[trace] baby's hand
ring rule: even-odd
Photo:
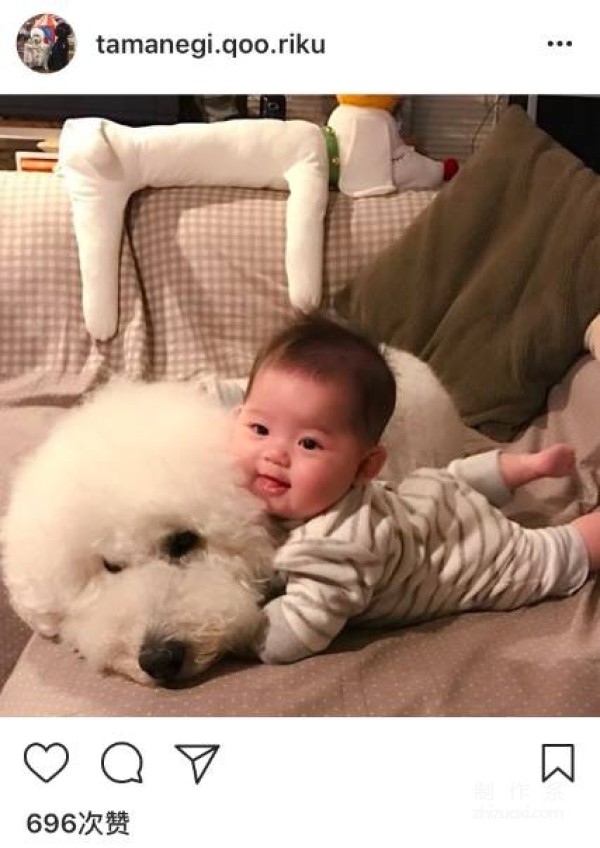
[[[261,616],[261,620],[252,640],[252,649],[254,653],[264,664],[286,664],[310,656],[313,652],[297,638],[287,623],[281,608],[281,601],[286,595],[282,595],[267,603],[263,610]]]

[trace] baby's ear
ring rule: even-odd
[[[359,466],[357,474],[357,479],[365,481],[375,478],[381,470],[387,458],[387,451],[383,445],[378,444],[367,451]]]

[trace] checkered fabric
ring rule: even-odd
[[[0,176],[0,257],[0,404],[19,405],[34,401],[69,404],[116,372],[134,379],[191,380],[212,375],[231,377],[247,374],[257,348],[292,315],[284,272],[284,236],[286,193],[264,190],[200,187],[144,190],[133,196],[127,210],[120,270],[120,313],[118,334],[108,342],[97,342],[89,337],[82,322],[80,277],[68,198],[58,175],[2,172]],[[382,197],[354,200],[332,192],[327,217],[323,306],[332,310],[334,300],[379,252],[392,243],[433,198],[435,192],[410,192]]]

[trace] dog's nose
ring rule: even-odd
[[[157,680],[172,681],[182,669],[185,657],[186,647],[183,642],[176,640],[147,642],[143,645],[138,658],[140,668],[153,678]]]

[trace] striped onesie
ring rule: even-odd
[[[511,497],[498,471],[498,450],[450,463],[447,469],[421,469],[409,475],[401,484],[393,486],[378,480],[355,486],[333,508],[291,529],[273,564],[286,581],[285,593],[267,603],[263,610],[265,621],[255,650],[263,663],[291,662],[324,650],[346,624],[378,627],[408,624],[468,610],[509,610],[551,596],[569,595],[577,590],[588,577],[588,554],[580,534],[571,525],[529,530],[506,518],[497,508]]]

